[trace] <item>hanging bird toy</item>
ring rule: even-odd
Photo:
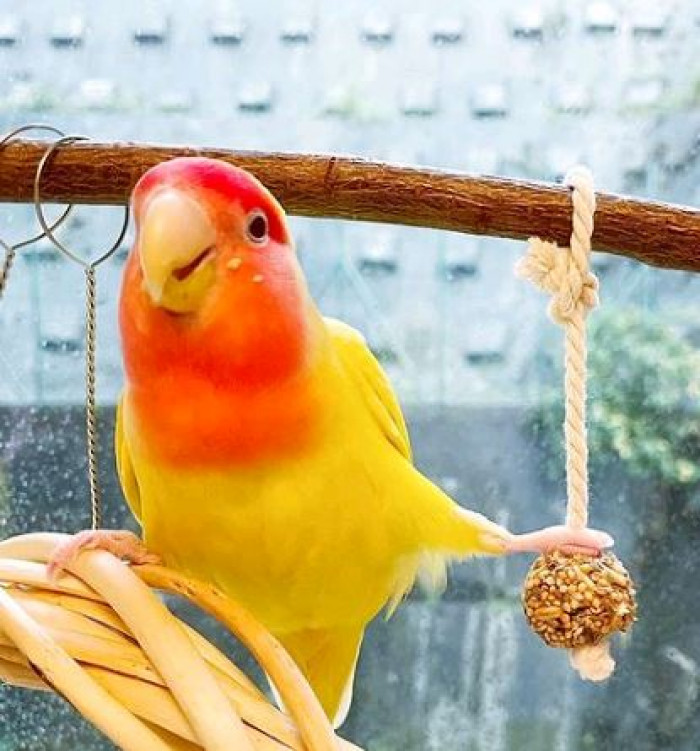
[[[585,530],[588,516],[588,456],[586,430],[586,315],[598,302],[598,281],[589,268],[595,199],[591,176],[587,169],[578,166],[567,173],[566,184],[571,187],[574,213],[570,248],[561,248],[552,243],[531,237],[527,256],[518,264],[516,272],[553,296],[549,309],[549,316],[565,330],[565,432],[567,491],[567,527],[573,530]],[[550,646],[570,649],[572,665],[588,680],[603,680],[611,675],[615,664],[609,652],[608,638],[616,632],[626,632],[636,619],[635,590],[630,576],[616,556],[608,552],[596,557],[569,547],[540,555],[531,567],[525,582],[523,596],[524,611],[533,630]]]

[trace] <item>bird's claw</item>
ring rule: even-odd
[[[594,556],[600,555],[605,549],[613,546],[615,540],[608,534],[599,530],[585,529],[574,529],[564,526],[553,526],[541,530],[519,535],[512,535],[505,543],[506,552],[528,552],[540,554],[544,554],[557,550],[571,554],[577,553]]]
[[[159,557],[147,550],[144,544],[134,533],[124,530],[84,530],[73,535],[66,541],[58,545],[53,552],[47,564],[47,572],[50,578],[54,579],[72,563],[83,550],[105,550],[125,561],[136,564],[153,563],[160,563]]]

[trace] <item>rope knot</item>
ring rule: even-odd
[[[532,282],[541,289],[553,296],[548,309],[549,315],[555,322],[564,325],[573,318],[579,307],[586,313],[598,305],[598,279],[588,268],[587,264],[582,268],[569,248],[562,248],[553,243],[534,237],[529,240],[528,252],[516,267],[516,273]]]
[[[573,215],[570,248],[560,248],[555,243],[544,241],[536,237],[530,239],[527,255],[516,265],[516,273],[553,295],[549,308],[549,315],[556,322],[563,325],[572,322],[579,310],[583,317],[598,304],[598,280],[589,268],[595,199],[592,177],[588,169],[579,165],[569,170],[564,181],[572,190]]]

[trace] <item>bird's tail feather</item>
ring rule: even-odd
[[[344,721],[350,708],[355,670],[365,626],[348,626],[329,629],[312,629],[276,635],[307,678],[328,717],[337,729]],[[279,696],[272,686],[277,702],[282,706]]]

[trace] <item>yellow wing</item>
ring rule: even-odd
[[[398,571],[394,591],[388,604],[389,616],[418,579],[430,590],[442,590],[446,581],[446,567],[449,560],[477,553],[502,553],[502,547],[490,538],[501,539],[506,532],[481,515],[460,507],[437,486],[412,466],[406,466],[392,477],[392,494],[400,501],[402,518],[412,521],[418,542],[416,555],[404,557]],[[346,371],[361,390],[363,401],[383,434],[402,456],[411,461],[411,449],[406,425],[399,403],[387,378],[380,365],[369,350],[363,337],[351,327],[333,319],[326,320],[334,345]]]
[[[345,370],[361,392],[363,404],[369,409],[375,423],[386,438],[407,461],[412,462],[412,453],[406,424],[398,400],[386,375],[369,349],[363,336],[350,326],[334,319],[326,319],[335,349],[341,360]],[[439,551],[422,550],[419,554],[404,557],[397,569],[396,580],[387,611],[388,618],[413,586],[416,578],[420,578],[428,589],[437,590],[444,588],[446,577],[446,557]],[[410,488],[406,493],[398,492],[404,499],[411,498],[410,511],[416,511],[427,522],[435,508],[450,509],[453,504],[438,488],[421,476],[411,467],[400,473]],[[422,506],[427,506],[428,514],[421,511]],[[397,481],[395,491],[401,485]]]
[[[380,365],[369,349],[364,337],[349,325],[332,318],[324,318],[331,336],[335,350],[341,360],[346,371],[355,382],[362,394],[364,402],[371,412],[377,425],[392,445],[408,460],[412,460],[410,441],[406,425],[399,403],[390,383]]]
[[[116,412],[115,441],[115,449],[117,470],[123,493],[132,512],[140,524],[141,518],[141,497],[138,483],[132,462],[128,444],[123,427],[123,396],[119,401]]]

